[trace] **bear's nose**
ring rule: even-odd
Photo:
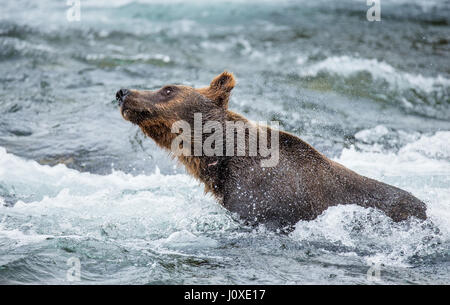
[[[121,90],[117,91],[116,95],[116,99],[119,103],[119,106],[121,106],[124,101],[124,100],[129,93],[130,93],[128,89],[119,89]]]

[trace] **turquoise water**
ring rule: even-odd
[[[65,1],[41,1],[4,1],[0,17],[0,283],[67,283],[68,259],[75,257],[81,262],[81,283],[178,284],[281,284],[448,283],[450,271],[450,92],[449,39],[450,5],[448,1],[382,1],[382,22],[367,22],[365,1],[192,1],[81,1],[81,21],[67,22]],[[230,108],[254,120],[279,120],[283,129],[296,134],[333,159],[362,174],[406,189],[427,203],[428,221],[396,224],[379,212],[354,206],[334,206],[314,221],[297,223],[294,233],[283,235],[243,226],[237,217],[222,208],[179,166],[136,128],[121,118],[114,97],[119,87],[151,89],[170,83],[203,86],[225,69],[235,73],[238,83],[230,102]],[[380,279],[374,282],[366,273],[373,265],[380,270]]]

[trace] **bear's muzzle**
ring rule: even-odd
[[[120,107],[123,103],[125,99],[130,93],[131,92],[127,89],[120,89],[116,94],[116,99],[118,102]]]

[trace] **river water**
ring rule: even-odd
[[[71,283],[67,273],[74,259],[80,262],[81,283],[92,284],[371,284],[450,283],[450,1],[381,0],[381,22],[368,22],[366,0],[322,1],[137,1],[127,0],[99,1],[81,0],[80,21],[68,22],[66,15],[68,7],[63,0],[25,1],[2,1],[0,16],[0,277],[0,283]],[[197,87],[207,85],[213,77],[225,69],[234,72],[238,82],[230,102],[230,108],[253,120],[279,120],[282,129],[298,135],[329,157],[362,174],[408,190],[427,203],[428,220],[395,223],[378,211],[350,205],[330,208],[314,221],[300,221],[292,233],[285,235],[247,227],[203,192],[204,188],[136,128],[121,118],[114,97],[119,88],[155,89],[169,83],[180,83]]]

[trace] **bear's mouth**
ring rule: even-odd
[[[144,121],[145,120],[150,118],[150,112],[146,110],[141,110],[141,111],[133,109],[130,108],[123,105],[122,105],[120,110],[121,112],[122,117],[126,120],[138,125]]]

